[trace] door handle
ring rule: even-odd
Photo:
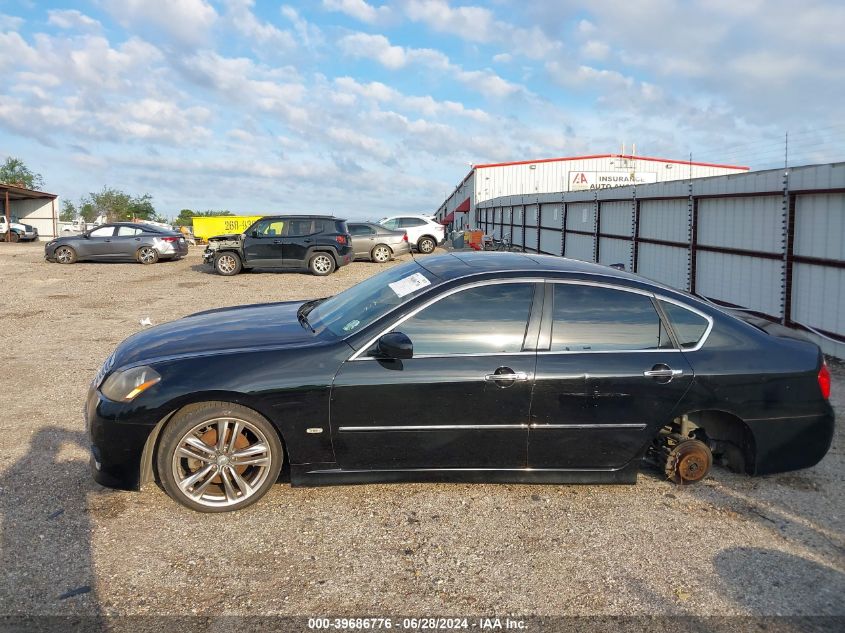
[[[280,240],[274,240],[273,243],[276,244],[282,244],[282,241]]]
[[[656,370],[651,370],[643,371],[643,375],[647,377],[672,377],[679,376],[683,374],[683,370],[679,369],[660,369]]]
[[[515,372],[511,373],[507,373],[491,374],[485,375],[485,381],[505,382],[522,381],[528,380],[528,375],[524,372]]]
[[[312,242],[312,240],[310,239],[305,239],[304,242],[305,243],[307,244]]]
[[[142,239],[137,237],[133,239],[136,241],[140,241]]]

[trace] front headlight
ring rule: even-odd
[[[159,382],[162,378],[155,370],[147,366],[140,366],[112,373],[105,381],[100,389],[101,393],[110,400],[121,402],[129,402],[146,390]]]

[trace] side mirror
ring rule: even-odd
[[[404,334],[400,332],[392,332],[384,335],[378,339],[376,347],[377,354],[382,358],[395,359],[409,359],[413,357],[413,345],[411,340]]]
[[[259,233],[257,229],[253,229],[250,233],[250,237],[254,238],[258,238],[259,237]]]

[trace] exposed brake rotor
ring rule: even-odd
[[[712,452],[704,442],[694,439],[683,439],[673,446],[663,445],[662,450],[665,457],[664,472],[667,478],[680,485],[686,485],[698,482],[708,474],[713,462]]]

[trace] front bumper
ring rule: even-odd
[[[91,446],[90,468],[95,481],[103,486],[136,491],[140,486],[141,460],[145,443],[157,422],[157,418],[148,412],[139,415],[134,413],[131,405],[113,402],[103,397],[97,390],[92,388],[88,394],[85,407],[86,428]]]

